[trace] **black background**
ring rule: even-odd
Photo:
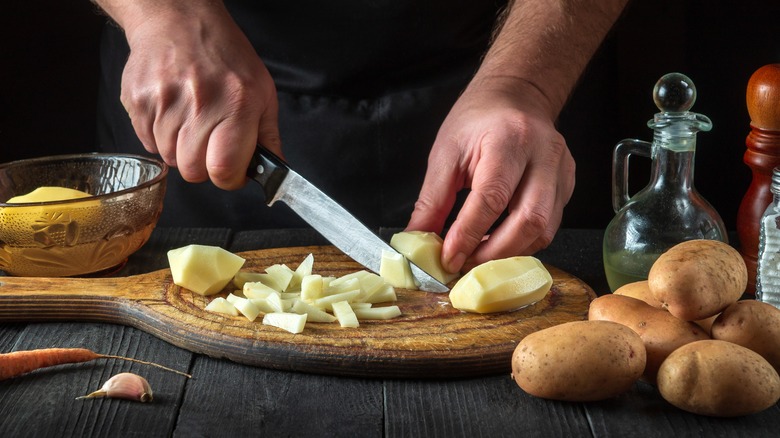
[[[563,227],[604,228],[611,218],[611,152],[616,142],[629,137],[651,140],[652,133],[646,124],[656,111],[651,95],[653,85],[663,74],[677,70],[690,76],[698,88],[698,99],[693,110],[712,118],[714,130],[699,134],[696,161],[695,187],[717,208],[729,229],[734,230],[738,206],[750,182],[750,171],[742,161],[750,121],[745,104],[745,90],[751,74],[763,65],[780,62],[780,2],[773,0],[755,0],[714,2],[702,0],[648,0],[632,2],[589,66],[558,123],[577,161],[577,187],[565,214]],[[98,44],[104,19],[89,1],[35,0],[5,4],[1,20],[0,73],[0,162],[44,155],[88,151],[94,149],[98,64]],[[632,160],[631,191],[639,190],[647,181],[650,162],[639,158]]]

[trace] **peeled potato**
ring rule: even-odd
[[[394,234],[391,239],[390,246],[402,254],[410,261],[442,283],[446,284],[455,279],[457,275],[446,271],[441,264],[441,251],[443,242],[440,236],[435,233],[418,231],[405,231]]]
[[[246,261],[241,257],[219,247],[195,244],[171,250],[167,253],[174,284],[201,295],[213,295],[222,290],[233,278]]]
[[[536,258],[529,256],[519,256],[490,261],[477,266],[464,275],[453,287],[449,295],[453,307],[464,311],[478,313],[488,313],[513,310],[539,301],[547,294],[552,285],[552,277],[542,263]]]

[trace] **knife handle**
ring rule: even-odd
[[[270,206],[280,186],[290,169],[288,165],[280,158],[263,146],[258,144],[250,162],[247,172],[247,176],[260,184],[263,188],[265,195],[266,201]]]

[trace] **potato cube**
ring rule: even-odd
[[[443,242],[442,238],[435,233],[418,231],[404,231],[393,235],[390,242],[391,246],[406,257],[410,261],[441,282],[446,284],[455,279],[458,274],[449,273],[441,266],[441,253]]]
[[[379,275],[388,283],[395,287],[407,289],[416,290],[418,286],[412,273],[408,261],[404,255],[392,251],[382,250]]]
[[[219,247],[194,244],[170,250],[167,254],[174,284],[201,295],[213,295],[222,290],[231,280],[244,264],[245,259]]]
[[[239,313],[235,306],[222,297],[215,297],[205,308],[205,310],[213,312],[220,313],[233,316],[238,316]]]
[[[398,306],[393,305],[393,306],[365,308],[353,308],[354,313],[359,320],[385,320],[394,318],[400,316],[401,312]]]
[[[294,334],[300,333],[304,330],[307,319],[306,313],[301,315],[293,313],[279,313],[269,313],[265,314],[262,322],[263,324],[280,328]]]
[[[359,327],[359,322],[353,310],[347,301],[340,301],[332,304],[333,310],[335,316],[338,320],[341,327],[345,327],[354,328]]]

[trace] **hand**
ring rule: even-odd
[[[121,100],[128,112],[137,135],[147,150],[159,154],[169,165],[177,167],[185,181],[200,182],[210,179],[217,187],[236,190],[245,184],[247,167],[256,144],[261,143],[281,156],[281,147],[278,130],[278,104],[275,86],[267,69],[249,42],[221,4],[217,2],[217,6],[193,8],[185,11],[159,11],[125,28],[131,52],[123,74]]]
[[[549,245],[560,224],[564,207],[573,193],[575,174],[575,163],[562,136],[554,127],[552,112],[545,103],[546,99],[536,88],[524,83],[519,86],[503,80],[472,83],[456,103],[442,125],[430,153],[427,173],[417,203],[407,228],[441,232],[459,191],[465,188],[471,188],[463,206],[445,237],[442,253],[442,265],[452,273],[493,259],[531,254]],[[489,235],[485,235],[506,209],[509,215]]]

